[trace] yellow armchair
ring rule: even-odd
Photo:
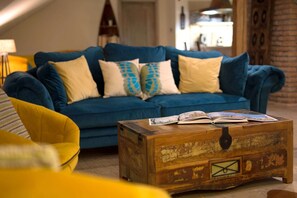
[[[10,71],[12,72],[19,71],[26,71],[28,70],[28,66],[29,62],[28,63],[28,58],[24,57],[18,56],[9,55],[8,58],[10,67]]]
[[[18,99],[10,98],[10,99],[22,121],[28,131],[30,135],[32,140],[26,139],[11,133],[0,130],[0,144],[33,144],[44,143],[51,144],[57,151],[60,160],[61,166],[61,170],[68,172],[72,172],[76,166],[78,161],[79,147],[79,137],[80,131],[76,124],[69,118],[63,115],[43,107],[19,100]]]
[[[27,139],[12,133],[6,131],[0,130],[0,146],[7,144],[19,145],[47,143],[53,146],[58,152],[59,157],[61,161],[61,167],[64,171],[55,172],[47,168],[0,168],[0,187],[1,185],[0,197],[26,198],[27,197],[41,197],[45,198],[50,197],[107,197],[152,198],[170,198],[169,194],[164,190],[154,187],[141,184],[131,183],[101,177],[97,177],[80,173],[69,174],[64,172],[71,171],[75,168],[78,159],[79,147],[79,130],[75,123],[70,119],[63,115],[43,107],[12,98],[10,99],[22,121],[30,134],[32,140]]]
[[[41,197],[44,198],[60,197],[67,198],[69,197],[74,198],[90,198],[94,197],[111,198],[170,198],[169,194],[164,190],[151,186],[110,179],[82,174],[76,173],[70,174],[66,174],[62,172],[55,172],[47,170],[0,170],[0,187],[1,185],[0,197],[13,198]]]

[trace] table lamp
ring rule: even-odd
[[[0,46],[1,64],[1,84],[3,84],[5,77],[10,73],[10,69],[8,57],[8,53],[12,53],[17,51],[16,50],[15,41],[12,39],[0,39]]]

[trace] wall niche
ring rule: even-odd
[[[107,43],[119,43],[119,30],[115,16],[111,5],[110,0],[106,0],[105,3],[102,15],[98,33],[98,46],[104,47]]]

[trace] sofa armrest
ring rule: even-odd
[[[267,107],[267,103],[269,98],[269,94],[272,93],[279,91],[284,85],[285,83],[285,76],[283,71],[273,66],[269,65],[249,65],[248,68],[248,77],[245,90],[244,96],[249,99],[250,99],[251,105],[251,110],[263,113],[266,113]]]
[[[54,106],[51,98],[49,93],[43,84],[37,79],[34,76],[27,72],[14,72],[9,75],[6,78],[3,86],[3,90],[5,91],[8,96],[12,97],[29,102],[31,103],[40,105],[53,110]]]
[[[64,143],[66,142],[73,143],[79,146],[79,141],[80,131],[78,127],[71,119],[66,116],[41,106],[33,104],[13,98],[10,99],[22,121],[26,128],[30,134],[31,138],[34,142],[41,142],[54,144],[55,143]]]

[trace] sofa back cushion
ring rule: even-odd
[[[99,64],[98,59],[103,60],[104,56],[103,51],[101,47],[90,47],[82,51],[68,52],[39,52],[34,55],[34,60],[37,67],[39,67],[43,65],[49,61],[57,62],[66,61],[72,60],[80,57],[84,55],[86,59],[91,72],[93,78],[97,85],[97,86],[99,93],[103,95],[104,83],[101,70]]]
[[[235,57],[230,57],[224,56],[224,57],[222,61],[221,66],[219,77],[220,83],[220,87],[224,93],[241,96],[245,95],[244,94],[245,88],[247,80],[247,75],[249,60],[249,56],[247,52]]]
[[[61,78],[54,67],[50,64],[49,63],[45,63],[45,64],[37,68],[37,77],[47,89],[51,97],[56,111],[60,112],[61,108],[65,107],[67,103],[67,96],[66,91],[64,87],[63,82]]]
[[[189,51],[179,50],[173,47],[167,46],[166,48],[165,46],[166,54],[166,60],[171,60],[171,65],[174,78],[175,82],[177,86],[179,85],[180,75],[178,63],[178,55],[186,56],[187,57],[204,59],[207,58],[215,58],[223,55],[221,52],[217,51],[201,52],[203,51]]]
[[[113,43],[108,43],[104,48],[104,53],[106,61],[124,61],[136,59],[139,59],[140,64],[141,63],[158,62],[165,61],[165,49],[163,46],[151,47],[141,47],[129,46]]]

